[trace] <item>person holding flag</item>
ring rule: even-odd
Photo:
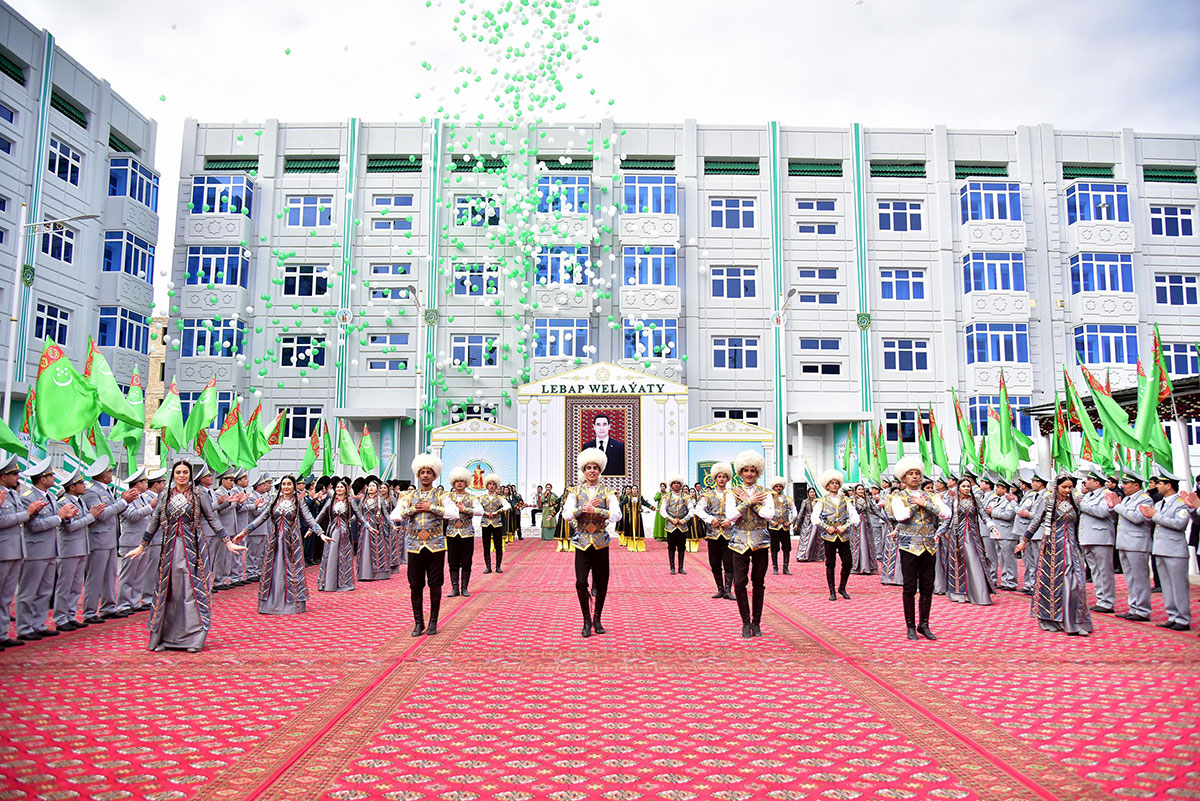
[[[1141,511],[1144,506],[1153,506],[1153,500],[1143,486],[1144,480],[1141,474],[1128,467],[1121,473],[1120,480],[1124,496],[1112,509],[1117,515],[1116,545],[1126,585],[1129,610],[1116,616],[1126,620],[1145,622],[1150,620],[1151,607],[1150,554],[1152,546],[1153,524]]]

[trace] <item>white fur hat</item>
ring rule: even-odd
[[[483,479],[483,483],[485,487],[489,484],[494,482],[498,485],[501,485],[502,483],[498,475],[494,473],[487,473]]]
[[[466,468],[460,466],[450,470],[447,476],[447,482],[451,485],[456,481],[470,482],[471,474]]]
[[[772,489],[776,486],[781,485],[786,489],[786,480],[781,476],[773,476],[766,482],[765,486]]]
[[[721,473],[732,479],[734,474],[731,465],[727,462],[715,462],[710,469],[710,475],[714,476],[719,473]]]
[[[757,451],[751,450],[744,450],[735,457],[734,464],[734,468],[739,474],[744,467],[754,467],[757,471],[760,477],[765,473],[765,463],[763,457]]]
[[[440,476],[442,471],[443,465],[441,460],[431,454],[419,454],[413,460],[411,464],[412,472],[415,479],[418,475],[420,470],[424,468],[429,468],[433,470],[436,478]]]
[[[901,478],[909,471],[915,469],[919,470],[924,476],[924,464],[921,458],[915,455],[906,455],[897,462],[894,468],[894,472],[897,478]]]
[[[672,483],[679,482],[683,488],[687,488],[687,482],[683,474],[679,473],[675,473],[667,476],[666,481],[669,489]]]
[[[828,484],[834,480],[844,483],[845,479],[844,475],[840,470],[834,469],[830,469],[823,472],[820,476],[818,480],[819,485],[822,490],[826,489]]]
[[[607,457],[605,453],[597,448],[588,448],[581,452],[577,459],[577,466],[581,472],[587,464],[594,464],[598,465],[602,474],[607,466]]]

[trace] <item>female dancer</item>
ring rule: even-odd
[[[380,521],[380,529],[384,534],[383,538],[387,548],[387,560],[390,573],[396,573],[400,564],[400,548],[395,524],[390,520],[390,510],[395,506],[395,500],[392,496],[391,488],[388,482],[380,480],[379,485],[379,494],[381,502],[381,507],[385,512]]]
[[[233,553],[245,551],[245,547],[235,544],[223,528],[207,493],[193,493],[191,464],[179,460],[172,468],[173,485],[160,500],[140,544],[128,556],[131,560],[139,557],[154,538],[160,527],[164,530],[150,624],[149,650],[160,651],[170,648],[196,653],[204,646],[211,623],[211,599],[203,558],[201,519],[206,520],[225,542],[226,549]]]
[[[543,493],[541,503],[541,539],[547,541],[555,539],[555,534],[558,528],[561,500],[559,496],[553,492],[553,485],[548,483]]]
[[[653,497],[655,512],[652,536],[657,541],[667,541],[667,536],[665,526],[665,520],[657,510],[660,506],[662,497],[667,493],[667,484],[663,482]]]
[[[864,485],[859,485],[854,489],[853,503],[859,518],[857,526],[851,531],[853,556],[852,565],[852,572],[860,574],[874,574],[878,568],[874,537],[872,529],[872,517],[871,508],[873,503]]]
[[[1035,509],[1028,529],[1015,549],[1018,554],[1023,552],[1039,529],[1045,528],[1035,580],[1031,612],[1031,617],[1036,617],[1043,631],[1066,631],[1067,635],[1085,636],[1091,633],[1092,627],[1086,592],[1086,567],[1077,536],[1077,525],[1080,513],[1074,494],[1075,480],[1070,474],[1064,474],[1057,477],[1054,497],[1047,495]]]
[[[365,486],[361,506],[363,521],[359,528],[358,555],[358,581],[389,580],[391,576],[390,564],[391,556],[388,543],[385,538],[387,530],[393,528],[389,517],[390,511],[385,505],[379,490],[379,482],[371,476]]]
[[[626,524],[625,530],[628,540],[627,544],[629,552],[646,552],[644,525],[642,518],[642,508],[652,508],[646,500],[640,496],[640,487],[634,485],[630,491],[627,511],[623,509],[622,514],[623,518],[621,522]],[[629,515],[628,522],[624,518],[625,513]]]
[[[239,542],[250,532],[270,519],[272,524],[267,535],[267,547],[262,579],[259,590],[259,612],[263,614],[295,614],[305,612],[308,594],[303,573],[304,562],[301,535],[301,521],[315,535],[320,533],[319,527],[304,501],[297,493],[294,477],[285,476],[280,481],[276,495],[235,539]]]
[[[321,537],[325,546],[319,572],[317,591],[339,592],[353,590],[355,586],[355,575],[354,552],[350,532],[352,519],[357,519],[360,525],[365,525],[365,518],[358,503],[349,494],[349,486],[345,479],[335,479],[333,490],[317,517],[317,522],[325,527]]]
[[[991,584],[981,532],[984,527],[984,513],[971,478],[965,475],[958,483],[957,491],[953,493],[951,507],[952,513],[946,550],[946,582],[947,596],[951,601],[981,605],[991,605]]]
[[[799,536],[797,555],[797,562],[816,562],[824,560],[823,540],[818,535],[813,524],[812,511],[818,500],[816,489],[809,487],[808,496],[802,505],[797,518],[797,529]]]
[[[939,478],[935,482],[925,478],[921,484],[921,490],[934,495],[944,503],[947,508],[953,508],[953,496],[957,481],[953,489],[946,479]],[[946,565],[946,553],[949,549],[948,545],[939,549],[936,558],[934,588],[934,595],[946,595],[947,588]],[[939,541],[949,543],[949,530],[953,516],[944,520],[939,520],[937,534]]]
[[[896,537],[892,536],[897,524],[892,514],[891,496],[900,489],[894,489],[885,479],[880,495],[881,499],[876,507],[884,530],[883,542],[884,546],[880,561],[881,584],[886,585],[903,586],[902,566]]]

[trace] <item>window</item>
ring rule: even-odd
[[[757,268],[753,267],[724,266],[711,268],[712,294],[713,298],[726,298],[730,299],[753,298],[757,296],[756,288]]]
[[[907,372],[928,370],[928,341],[915,339],[883,339],[884,368],[888,370],[894,370]]]
[[[1171,376],[1187,376],[1200,374],[1200,363],[1197,352],[1192,344],[1184,343],[1167,343],[1162,343],[1164,362]]]
[[[375,277],[408,276],[411,275],[411,264],[407,263],[397,264],[388,264],[376,263],[370,265],[370,276]]]
[[[474,334],[453,335],[451,339],[452,347],[452,360],[455,365],[464,364],[471,367],[490,366],[496,366],[496,352],[495,337],[490,335]]]
[[[823,211],[827,211],[832,212],[836,210],[836,201],[832,200],[821,200],[797,199],[795,209],[800,212]]]
[[[761,409],[725,408],[713,408],[712,413],[713,421],[728,420],[739,420],[748,424],[759,425]]]
[[[808,338],[801,338],[799,341],[799,349],[807,351],[836,351],[840,349],[840,340],[835,338],[818,339]]]
[[[623,328],[624,342],[624,358],[629,359],[662,358],[674,358],[672,354],[677,348],[678,321],[674,319],[647,319],[637,321],[625,319]]]
[[[837,223],[831,223],[799,222],[797,225],[797,233],[801,235],[815,235],[819,236],[832,235],[836,235],[837,231]]]
[[[918,201],[879,201],[879,227],[881,231],[892,231],[901,232],[922,230],[921,211],[922,203]]]
[[[477,419],[489,422],[494,422],[497,416],[498,406],[493,404],[471,404],[465,405],[455,404],[450,407],[450,412],[453,420],[458,421],[466,419]]]
[[[589,258],[589,248],[585,246],[551,246],[541,248],[536,255],[536,281],[538,285],[555,284],[584,284],[587,280],[586,271]]]
[[[625,175],[624,180],[624,200],[623,213],[676,214],[676,176],[646,175]]]
[[[36,304],[35,327],[35,338],[52,340],[57,344],[67,347],[68,325],[70,317],[70,312],[66,310],[45,302],[40,302]]]
[[[121,271],[151,283],[153,277],[155,249],[153,245],[129,232],[123,231],[105,231],[103,259],[102,263],[104,272],[114,272]]]
[[[1136,364],[1138,354],[1136,325],[1118,325],[1091,324],[1074,327],[1075,352],[1082,362],[1089,365],[1112,363]]]
[[[801,363],[800,370],[802,375],[841,375],[841,363],[813,363]]]
[[[54,223],[47,232],[42,235],[42,252],[54,259],[69,264],[73,262],[73,251],[75,235],[75,231],[61,223]]]
[[[97,345],[104,347],[118,347],[133,350],[143,354],[148,353],[149,329],[146,317],[122,307],[102,306],[99,310],[99,323]]]
[[[1165,305],[1194,306],[1198,303],[1197,286],[1198,279],[1196,275],[1159,273],[1155,275],[1156,295],[1157,303]]]
[[[710,201],[711,227],[721,229],[747,229],[755,227],[755,200],[751,198],[727,197],[712,197]]]
[[[63,181],[74,186],[79,186],[82,160],[81,154],[65,143],[51,136],[49,143],[48,154],[48,171]]]
[[[925,300],[925,270],[917,269],[903,269],[892,268],[880,270],[881,298],[887,300]]]
[[[394,348],[398,346],[407,346],[409,343],[409,333],[390,333],[388,334],[371,334],[368,338],[368,345],[371,347]]]
[[[7,155],[11,155],[14,148],[14,141],[0,134],[0,153],[3,153]]]
[[[454,276],[454,294],[474,296],[496,295],[498,291],[498,280],[499,276],[497,264],[455,264],[453,268]]]
[[[543,319],[534,320],[535,344],[534,356],[539,358],[548,357],[567,357],[586,358],[589,341],[589,324],[587,318],[565,319]]]
[[[145,205],[152,211],[157,212],[159,185],[159,177],[150,170],[130,157],[110,158],[110,168],[108,196],[127,196]]]
[[[411,212],[413,205],[413,195],[377,195],[373,197],[373,212],[379,216],[372,217],[372,231],[398,231],[411,232],[413,225],[413,216]]]
[[[676,248],[668,246],[624,247],[624,285],[648,285],[677,286],[676,263]]]
[[[242,351],[245,323],[241,321],[226,320],[217,322],[207,319],[182,319],[182,330],[180,357],[230,357]]]
[[[283,268],[283,296],[309,297],[326,295],[328,287],[328,268],[323,265],[297,265],[285,264]]]
[[[188,248],[186,281],[188,285],[208,285],[247,286],[250,265],[247,251],[238,246],[192,246]],[[284,273],[286,277],[289,266],[284,266]]]
[[[476,195],[460,195],[455,198],[455,207],[456,211],[455,224],[460,226],[481,227],[492,227],[500,225],[500,208],[496,201],[491,197]]]
[[[1005,220],[1018,221],[1022,220],[1020,188],[1018,183],[968,182],[960,190],[960,214],[962,223],[980,220]]]
[[[999,410],[1001,400],[999,396],[977,396],[968,398],[968,415],[976,435],[986,435],[988,427],[989,409],[994,408]],[[1032,436],[1034,420],[1026,411],[1031,404],[1031,398],[1027,396],[1015,396],[1009,395],[1010,408],[1013,413],[1013,422],[1016,428],[1028,436]]]
[[[308,440],[319,427],[322,420],[322,406],[293,406],[285,408],[284,436],[289,439]]]
[[[1193,235],[1193,211],[1192,207],[1150,205],[1151,231],[1153,235],[1176,237]]]
[[[287,196],[284,210],[287,227],[300,227],[309,228],[332,225],[332,196]]]
[[[927,437],[930,431],[929,417],[928,412],[920,412],[918,417],[918,412],[910,410],[890,410],[885,412],[885,428],[887,441],[892,442],[899,440],[906,442],[916,443],[918,419],[922,429],[922,434]]]
[[[802,280],[836,280],[838,276],[838,272],[837,268],[820,268],[802,267],[798,269],[798,278]]]
[[[372,300],[392,300],[396,301],[403,300],[407,300],[411,294],[409,289],[397,287],[372,287],[370,290],[370,296]]]
[[[1188,436],[1188,444],[1193,446],[1200,443],[1200,418],[1184,418],[1183,421],[1187,428]],[[1174,426],[1164,426],[1164,431],[1168,441],[1173,443],[1174,431]]]
[[[6,213],[8,209],[9,198],[0,195],[0,213]]]
[[[2,102],[0,102],[0,121],[15,125],[16,113],[14,109]]]
[[[252,216],[253,198],[253,183],[245,176],[206,175],[193,177],[192,199],[189,208],[192,214],[206,213],[221,214],[243,214],[248,217]]]
[[[758,337],[713,337],[713,368],[728,369],[756,369],[758,365]]]
[[[324,337],[309,335],[282,335],[280,342],[280,367],[309,368],[325,366],[325,359],[326,341]]]
[[[963,257],[964,281],[964,292],[997,290],[1025,292],[1024,253],[984,253],[972,252]]]
[[[838,293],[800,293],[795,296],[799,303],[807,304],[832,305],[838,302]]]
[[[234,391],[217,391],[217,417],[209,424],[209,429],[219,429],[223,423],[226,415],[233,405]],[[183,415],[186,419],[192,408],[198,401],[202,391],[180,391],[179,396]]]
[[[1121,184],[1105,183],[1075,183],[1068,187],[1066,192],[1068,225],[1081,221],[1110,221],[1129,222],[1129,212],[1127,187]]]
[[[404,358],[390,358],[386,359],[367,359],[367,370],[374,372],[398,372],[407,370],[408,366],[408,359]]]
[[[1069,257],[1072,293],[1103,291],[1132,293],[1134,291],[1131,254],[1080,253]]]
[[[971,363],[1011,362],[1029,363],[1028,338],[1028,325],[1024,323],[979,323],[966,326],[967,363]]]
[[[589,209],[590,183],[590,175],[572,175],[566,176],[556,175],[554,176],[541,176],[538,181],[539,202],[537,211],[542,212],[557,212],[561,211],[587,213]]]

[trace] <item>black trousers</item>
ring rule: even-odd
[[[763,548],[742,553],[732,552],[732,578],[735,596],[743,623],[760,624],[765,595],[765,577],[768,565],[768,549]],[[751,584],[752,596],[748,598],[747,583]]]
[[[729,540],[725,538],[707,539],[708,556],[710,568],[715,580],[718,590],[728,589],[733,579],[733,552],[728,549]]]
[[[427,583],[430,589],[430,622],[437,622],[441,600],[441,589],[444,583],[445,573],[446,551],[434,552],[424,549],[417,553],[408,553],[407,576],[409,582],[414,621],[424,623],[423,604],[423,594]]]
[[[504,550],[504,526],[482,526],[483,558],[487,569],[491,570],[491,554],[494,548],[496,556],[496,568],[499,569],[502,565],[502,561]]]
[[[534,527],[538,526],[536,521],[537,515],[541,513],[541,510],[538,508],[531,508],[530,514],[531,520],[531,525]]]
[[[682,570],[684,563],[684,558],[686,551],[686,543],[688,535],[688,531],[686,528],[679,531],[667,531],[667,542],[668,554],[671,567],[674,568],[676,562],[675,555],[678,554],[678,565]]]
[[[928,623],[932,603],[936,566],[936,555],[927,551],[917,554],[902,550],[899,552],[903,582],[903,600],[906,625],[910,628],[918,625],[915,606],[915,597],[919,589],[920,597],[920,608],[919,625]]]
[[[449,575],[452,586],[466,585],[470,579],[475,540],[474,536],[468,537],[448,537],[446,538],[447,546],[447,560],[449,568]]]
[[[827,583],[830,594],[835,591],[834,578],[836,561],[839,553],[841,557],[841,565],[840,578],[837,589],[845,590],[852,565],[852,558],[850,542],[846,540],[833,541],[825,540],[824,545]]]
[[[578,549],[574,550],[576,589],[584,621],[588,622],[600,619],[607,593],[610,571],[608,548],[598,549],[590,546],[586,549]],[[595,595],[594,600],[590,597],[588,580],[590,574]],[[594,601],[594,610],[590,605]]]
[[[785,567],[790,559],[791,547],[791,533],[789,529],[781,529],[769,528],[770,538],[771,565],[777,569],[779,552],[782,550]]]

